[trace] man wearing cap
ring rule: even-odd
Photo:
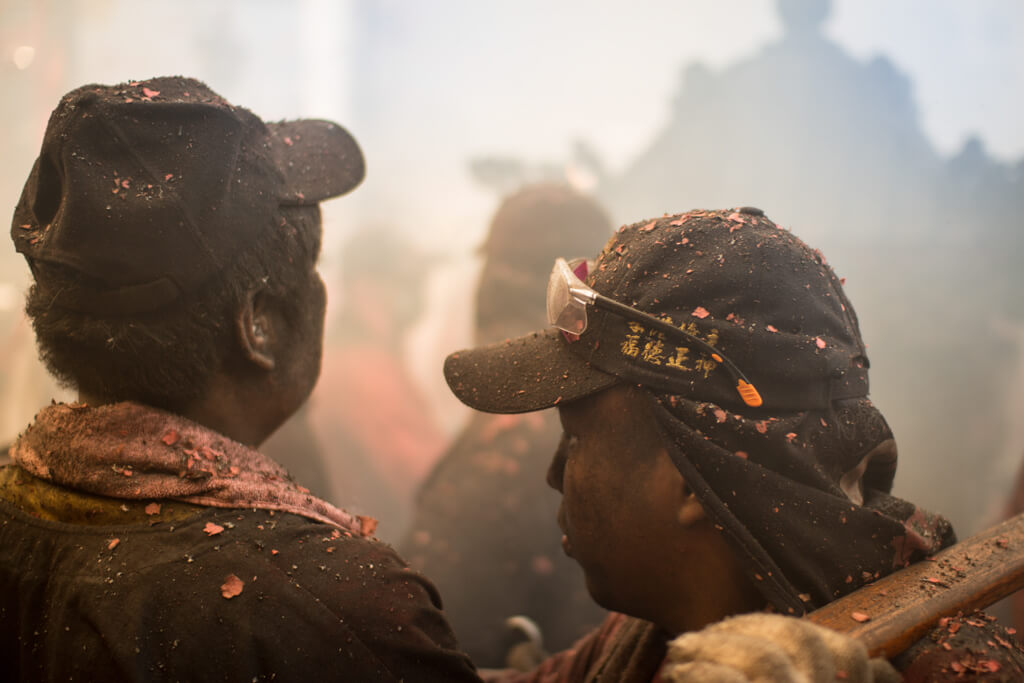
[[[525,680],[615,681],[684,680],[746,680],[781,665],[818,680],[887,680],[883,665],[873,672],[862,647],[800,620],[761,614],[728,620],[696,635],[703,627],[734,615],[767,611],[798,616],[954,542],[948,522],[889,495],[896,467],[896,446],[884,417],[868,399],[868,360],[853,309],[824,257],[750,207],[724,211],[694,211],[624,226],[606,245],[595,263],[557,261],[548,286],[548,318],[553,328],[494,345],[452,354],[444,365],[447,382],[458,397],[473,408],[495,413],[522,413],[557,406],[564,433],[548,472],[548,482],[563,495],[558,517],[564,550],[582,566],[591,597],[615,614],[571,651],[550,659]],[[984,627],[951,628],[914,647],[897,664],[914,680],[935,680],[938,672],[972,671],[991,676],[1024,676],[1018,645],[986,622]],[[768,662],[767,654],[780,652],[784,662]],[[987,646],[997,637],[1013,646]]]
[[[0,680],[477,680],[471,664],[458,652],[433,585],[407,568],[390,548],[370,538],[375,524],[316,498],[255,448],[306,399],[319,373],[325,292],[316,268],[321,236],[320,201],[346,193],[363,178],[363,158],[353,138],[336,123],[309,120],[267,124],[245,109],[233,106],[198,81],[177,77],[111,86],[89,85],[67,94],[52,115],[37,159],[15,212],[11,235],[35,277],[26,302],[43,359],[54,374],[79,392],[79,403],[45,406],[11,449],[13,463],[0,473]]]

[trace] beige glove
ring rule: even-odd
[[[866,649],[859,641],[801,619],[771,614],[756,613],[733,617],[711,625],[698,632],[683,634],[670,642],[666,662],[661,672],[664,680],[674,683],[833,683],[838,680],[853,683],[896,683],[903,679],[884,659],[869,659]]]

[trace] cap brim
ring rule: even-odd
[[[568,349],[568,343],[556,328],[487,346],[459,351],[447,356],[444,367],[445,379],[453,392],[463,403],[477,410],[493,413],[522,413],[545,409],[585,397],[621,382],[619,378],[601,371]]]
[[[330,121],[311,119],[267,123],[270,134],[271,152],[285,179],[285,196],[282,203],[309,204],[345,194],[357,186],[365,176],[365,161],[356,140],[342,127]]]

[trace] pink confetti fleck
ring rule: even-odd
[[[718,423],[723,423],[726,421],[727,415],[726,411],[720,408],[714,409],[714,414]]]
[[[153,502],[147,505],[144,510],[146,515],[156,515],[160,514],[161,508],[161,504]]]
[[[656,221],[652,221],[640,228],[640,232],[649,232],[654,229],[656,225]]]
[[[203,530],[210,536],[216,535],[222,533],[225,528],[212,522],[207,522]]]
[[[145,96],[150,98],[159,96],[161,91],[154,90],[147,87],[143,87],[143,93]]]
[[[531,563],[531,567],[534,573],[544,576],[549,575],[554,571],[554,565],[551,559],[545,555],[537,555],[532,558]]]
[[[178,442],[180,437],[176,430],[172,429],[165,433],[161,439],[162,442],[169,446],[171,446]]]
[[[864,613],[860,612],[852,612],[850,616],[854,620],[861,623],[869,621],[871,618],[870,616]]]
[[[287,146],[293,146],[294,143],[290,136],[284,136],[283,140]]]
[[[774,333],[778,333],[778,329],[774,327],[774,326],[770,324],[766,326],[766,330],[769,332]]]
[[[748,459],[748,453],[744,451],[736,451],[734,455],[742,459]]]
[[[120,542],[120,538],[113,538],[108,544],[108,550],[112,550],[118,546]]]
[[[702,306],[698,306],[691,314],[691,315],[700,319],[704,319],[710,315],[708,311]]]
[[[230,599],[238,595],[243,591],[244,583],[240,578],[233,574],[229,574],[225,579],[224,583],[221,587],[221,594],[226,599]]]
[[[826,342],[820,337],[816,337],[815,340],[816,345],[819,349],[823,349],[826,348]]]
[[[797,436],[798,435],[794,432],[790,432],[786,434],[786,439],[791,442],[795,440]]]
[[[364,536],[369,536],[373,534],[376,529],[378,524],[378,520],[372,517],[363,515],[358,515],[360,526],[360,533]]]
[[[759,433],[764,434],[767,432],[767,423],[763,420],[754,424],[756,429]]]

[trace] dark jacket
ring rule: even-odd
[[[459,651],[436,590],[426,578],[410,570],[391,548],[361,532],[361,521],[312,498],[261,455],[182,419],[124,404],[103,410],[56,406],[46,409],[15,445],[15,460],[35,469],[36,475],[15,464],[0,470],[0,681],[478,681],[472,663]],[[181,498],[145,496],[146,488],[205,487],[203,495]],[[229,495],[250,496],[250,504],[233,506]],[[78,476],[76,489],[52,478]],[[100,495],[96,487],[118,488],[123,495]],[[77,454],[79,470],[59,471]],[[101,466],[109,455],[117,464]],[[287,504],[291,512],[272,508]]]

